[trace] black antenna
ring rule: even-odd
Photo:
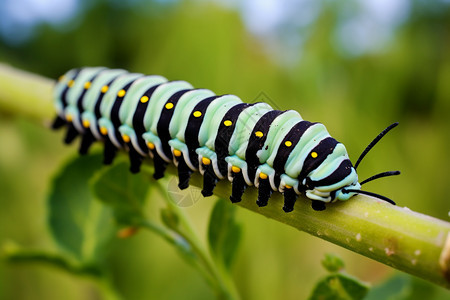
[[[372,176],[364,180],[359,184],[362,185],[366,183],[380,178],[397,175],[400,175],[400,171],[386,171]]]
[[[362,160],[366,155],[380,140],[380,139],[399,124],[400,123],[396,122],[390,125],[379,134],[365,149],[359,157],[354,167],[355,169],[355,171]]]
[[[384,196],[374,193],[367,191],[352,189],[343,189],[341,190],[345,193],[354,192],[352,193],[362,194],[378,198],[379,199],[385,201],[394,205],[396,205],[396,203],[392,200]]]

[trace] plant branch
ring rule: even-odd
[[[309,200],[301,197],[297,200],[294,211],[286,214],[282,209],[282,195],[278,193],[273,194],[268,206],[261,208],[255,204],[257,196],[256,189],[248,188],[242,200],[238,205],[346,248],[395,268],[425,279],[450,289],[450,223],[433,218],[407,209],[382,202],[368,196],[360,195],[354,197],[349,201],[328,205],[325,211],[318,212],[311,209]],[[6,111],[16,115],[25,116],[42,120],[49,119],[53,113],[51,105],[52,94],[51,90],[53,81],[0,64],[0,111]],[[226,181],[220,181],[215,191],[215,195],[227,199],[231,191],[231,185]],[[191,184],[200,187],[202,183],[202,178],[197,172],[191,180]],[[169,167],[168,173],[175,175],[177,170],[173,167]]]
[[[202,243],[192,225],[182,209],[176,205],[174,200],[171,195],[167,193],[163,186],[168,186],[168,181],[165,179],[160,179],[156,185],[160,193],[166,201],[169,209],[173,211],[179,219],[177,226],[173,226],[171,229],[173,230],[187,241],[192,248],[193,252],[198,256],[200,262],[210,276],[210,277],[218,295],[218,299],[239,299],[239,296],[233,281],[232,281],[228,272],[224,272],[215,262],[212,258],[207,248]]]

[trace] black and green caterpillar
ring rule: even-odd
[[[163,177],[166,165],[172,161],[178,168],[179,185],[181,189],[188,188],[191,173],[198,170],[204,177],[202,195],[211,196],[218,180],[226,178],[232,183],[232,202],[240,201],[246,187],[254,184],[258,189],[258,206],[266,206],[273,190],[284,194],[284,211],[289,212],[293,210],[297,196],[302,193],[312,200],[312,207],[316,210],[325,210],[325,204],[338,200],[344,201],[359,193],[369,194],[393,203],[389,198],[361,190],[356,168],[363,157],[397,122],[388,127],[367,147],[354,167],[349,158],[345,146],[330,136],[323,124],[304,121],[296,111],[290,110],[285,111],[275,110],[266,103],[244,103],[235,95],[216,95],[208,89],[195,89],[186,81],[169,81],[161,76],[132,73],[119,69],[108,69],[104,67],[88,67],[71,70],[61,76],[54,89],[54,101],[57,115],[52,128],[69,127],[64,142],[70,143],[81,134],[80,154],[86,153],[93,142],[104,141],[104,164],[111,164],[118,149],[125,149],[129,153],[131,173],[139,172],[143,159],[149,156],[153,159],[156,179]],[[398,174],[397,171],[377,174],[364,182],[381,177]]]

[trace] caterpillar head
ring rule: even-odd
[[[357,167],[365,156],[381,139],[387,133],[398,125],[397,121],[386,128],[367,146],[358,159],[354,167],[349,158],[344,146],[336,141],[332,137],[328,138],[328,143],[325,148],[328,152],[311,151],[309,155],[315,159],[322,157],[322,159],[317,161],[315,165],[310,163],[306,164],[309,161],[305,160],[305,170],[310,170],[310,173],[304,179],[302,183],[305,188],[305,192],[307,197],[313,200],[313,208],[317,210],[321,210],[325,209],[324,203],[338,200],[345,201],[349,199],[356,194],[363,194],[372,196],[395,205],[395,202],[384,196],[370,192],[361,190],[361,185],[379,178],[395,175],[399,175],[400,171],[388,171],[377,174],[359,183],[356,171]],[[315,148],[321,149],[319,146]],[[327,140],[326,138],[321,143]]]
[[[325,203],[338,200],[345,201],[351,198],[356,192],[347,192],[347,190],[359,190],[360,188],[356,171],[348,157],[348,155],[344,145],[331,138],[324,140],[313,150],[305,161],[304,169],[311,170],[307,176],[303,180],[303,184],[305,188],[305,195],[312,200],[321,201]]]

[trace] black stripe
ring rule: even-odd
[[[350,160],[348,159],[344,159],[339,166],[333,173],[326,177],[320,180],[316,181],[310,181],[311,186],[310,188],[321,186],[328,186],[336,183],[342,180],[351,174],[353,166]]]
[[[79,97],[77,101],[77,107],[79,114],[79,118],[81,124],[82,122],[82,114],[84,111],[83,104],[83,100],[85,95],[88,90],[89,89],[84,88],[84,85],[83,88],[82,92]],[[92,84],[95,79],[103,70],[99,70],[90,80],[88,80],[91,84],[92,86]]]
[[[321,165],[326,158],[333,152],[335,148],[338,143],[335,139],[331,137],[327,137],[319,142],[319,144],[310,151],[308,155],[305,159],[302,169],[298,177],[299,181],[302,182],[305,177],[312,171]],[[314,158],[310,153],[317,152],[317,157]]]
[[[225,159],[229,154],[229,143],[233,134],[237,120],[242,111],[247,108],[255,104],[240,103],[236,105],[229,109],[221,121],[217,134],[215,141],[215,151],[217,155],[219,169],[222,174],[227,174],[227,164]],[[228,120],[232,122],[230,126],[227,126],[223,123]]]
[[[114,128],[117,129],[122,125],[119,115],[120,108],[123,102],[125,95],[123,96],[119,96],[117,94],[110,112],[110,119],[113,124]],[[121,90],[124,90],[126,95],[126,93],[134,81],[133,79],[132,81],[125,85]]]
[[[199,135],[200,128],[203,122],[206,110],[212,102],[220,96],[213,96],[202,100],[195,106],[191,113],[187,123],[186,129],[184,135],[185,143],[188,149],[189,154],[189,158],[191,162],[194,166],[198,166],[198,156],[195,151],[199,146],[198,133]],[[202,114],[198,117],[194,117],[194,113],[198,111]]]
[[[62,106],[63,108],[67,107],[67,93],[70,89],[67,82],[65,86],[65,87],[61,94],[61,98]],[[68,81],[73,80],[75,81],[77,77],[80,73],[82,69],[80,68],[76,69],[75,68],[75,73],[73,77]]]
[[[257,152],[263,147],[265,142],[267,138],[267,134],[273,121],[280,115],[286,112],[286,111],[273,110],[266,113],[259,119],[254,128],[250,136],[245,156],[247,164],[249,180],[254,181],[255,176],[257,168],[260,164],[259,158],[257,156]],[[263,137],[257,137],[255,133],[259,131],[263,133]]]
[[[275,171],[275,176],[279,178],[285,171],[285,165],[288,158],[292,151],[298,143],[300,139],[308,128],[317,123],[313,123],[306,121],[300,121],[294,125],[284,138],[279,147],[275,158],[273,163],[273,167]],[[288,142],[292,142],[290,146],[288,146],[284,143]]]
[[[121,134],[118,129],[122,124],[119,115],[120,108],[123,102],[123,100],[124,96],[120,97],[117,94],[110,112],[110,121],[112,122],[114,129],[114,133],[116,138],[121,145],[125,144],[124,143]],[[126,92],[134,81],[133,79],[132,81],[125,85],[122,89]]]
[[[148,106],[151,100],[152,95],[156,89],[161,85],[159,84],[148,89],[141,97],[142,98],[143,96],[147,96],[149,100],[144,103],[142,103],[139,99],[134,113],[132,123],[137,139],[139,145],[141,149],[147,149],[147,146],[145,141],[142,136],[146,131],[146,129],[144,125],[144,117]]]
[[[171,138],[169,128],[170,123],[172,118],[177,104],[182,95],[191,89],[187,89],[183,90],[177,92],[170,97],[165,104],[160,116],[159,120],[157,124],[157,132],[162,144],[162,149],[166,156],[170,159],[172,158],[171,146],[167,143]],[[167,110],[166,106],[169,102],[173,104],[173,108]]]
[[[100,94],[96,102],[94,110],[95,115],[97,120],[101,118],[101,105],[104,95],[108,92],[104,93],[100,91]],[[108,83],[105,85],[109,88],[114,81],[119,77],[119,75],[114,78]],[[104,86],[100,87],[103,88],[103,87]]]

